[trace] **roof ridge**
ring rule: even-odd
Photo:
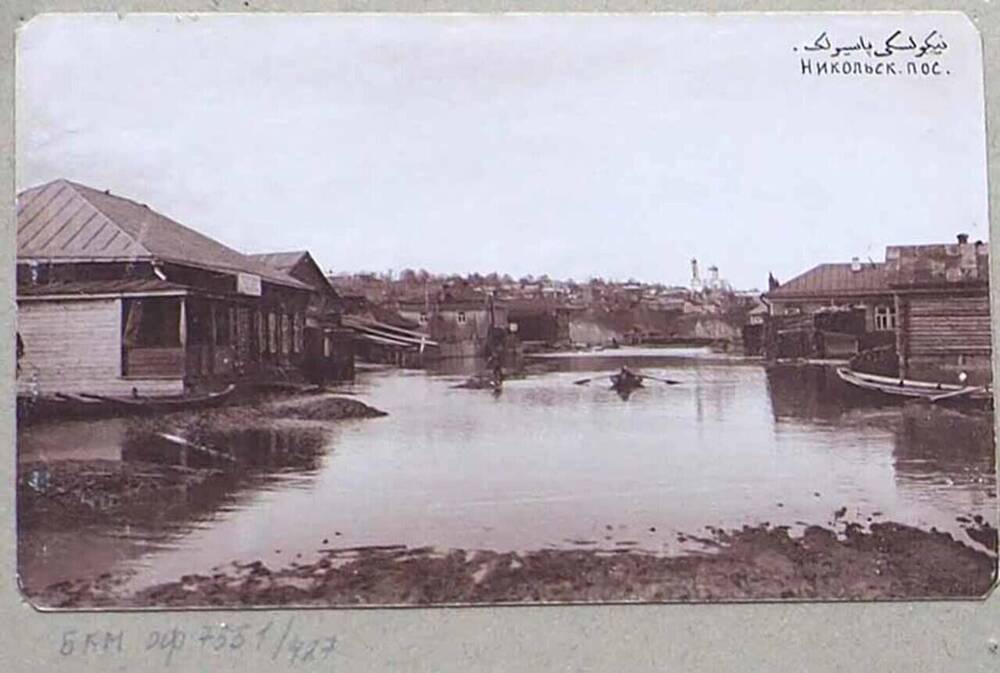
[[[105,212],[84,193],[80,189],[95,191],[99,191],[65,178],[60,178],[52,182],[63,182],[80,198],[101,215],[107,221],[114,225],[119,232],[142,250],[145,254],[151,258],[157,257],[148,248],[147,246],[133,236],[119,223]],[[104,193],[112,197],[110,190]],[[126,198],[116,196],[118,198]]]
[[[249,256],[258,256],[279,255],[302,254],[307,254],[310,252],[306,249],[296,249],[292,250],[277,250],[264,252],[250,253],[245,253]]]

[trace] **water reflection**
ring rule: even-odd
[[[837,376],[834,368],[821,365],[776,365],[767,368],[766,372],[768,392],[775,420],[790,419],[827,422],[835,420],[856,409],[877,409],[898,407],[901,402],[884,396],[850,387]]]
[[[145,428],[134,428],[126,432],[122,447],[122,460],[184,466],[194,468],[216,467],[249,470],[280,470],[291,469],[307,472],[317,470],[329,435],[325,429],[314,427],[253,427],[222,430],[202,425],[190,428],[178,434],[151,431]]]
[[[307,559],[321,546],[401,545],[517,550],[559,547],[634,548],[657,553],[680,553],[697,547],[690,541],[709,525],[732,529],[767,522],[777,525],[832,524],[834,512],[847,507],[845,519],[863,521],[879,517],[963,535],[956,517],[981,514],[994,521],[992,416],[868,400],[851,393],[832,371],[817,367],[771,368],[703,352],[622,351],[532,359],[505,381],[502,392],[455,387],[483,370],[475,361],[453,361],[427,372],[381,368],[362,371],[353,391],[390,415],[376,421],[318,423],[267,428],[240,427],[221,434],[211,425],[186,424],[184,438],[224,453],[250,469],[193,510],[198,521],[152,553],[122,559],[118,566],[140,570],[143,582],[167,580],[232,562],[265,559],[272,565]],[[159,446],[146,434],[125,441],[103,421],[93,423],[92,433],[125,460],[191,462],[174,447]],[[65,430],[48,437],[40,427],[19,436],[20,454],[66,457],[71,442]],[[606,377],[625,363],[635,371],[682,383],[673,386],[651,381],[622,401]],[[288,473],[303,477],[293,482],[277,478]]]
[[[994,434],[992,413],[965,413],[928,405],[914,405],[905,406],[895,427],[894,460],[899,479],[906,481],[936,481],[951,486],[979,485],[991,477],[995,470]]]
[[[226,513],[252,507],[261,492],[276,488],[302,488],[304,479],[317,470],[330,447],[330,430],[319,427],[246,427],[222,429],[197,421],[179,429],[174,424],[192,420],[190,415],[157,420],[111,419],[34,425],[19,438],[19,462],[47,475],[48,461],[73,461],[85,473],[69,480],[69,498],[89,498],[101,484],[78,486],[87,473],[115,475],[96,461],[122,462],[121,477],[110,479],[100,507],[110,515],[105,523],[50,519],[40,529],[30,526],[20,531],[18,550],[19,575],[24,586],[37,589],[59,581],[80,577],[81,568],[103,572],[114,567],[125,568],[144,565],[142,559],[175,546],[190,533]],[[176,479],[160,497],[137,501],[125,508],[117,507],[115,491],[140,487],[131,475],[136,469],[144,473],[143,465],[162,465],[194,470],[212,469],[207,475],[190,480]]]
[[[960,410],[920,401],[889,398],[867,391],[859,391],[840,380],[833,368],[819,365],[797,366],[774,366],[767,370],[767,386],[777,429],[808,433],[822,427],[832,427],[844,437],[855,431],[870,434],[884,433],[892,438],[893,477],[900,489],[923,502],[955,500],[955,493],[964,493],[970,507],[978,507],[995,498],[995,450],[993,412],[972,409]]]

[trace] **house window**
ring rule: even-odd
[[[281,316],[281,332],[280,336],[281,344],[281,355],[287,355],[291,351],[292,341],[292,320],[290,314],[283,313]]]
[[[277,316],[273,311],[268,314],[268,352],[273,354],[278,352],[278,339]]]
[[[300,353],[303,349],[303,343],[304,339],[303,332],[303,314],[297,312],[293,317],[293,323],[292,327],[293,331],[293,349],[295,353]]]
[[[255,313],[255,318],[257,337],[258,353],[263,354],[267,352],[267,332],[264,314],[259,309]]]
[[[897,324],[897,320],[895,307],[882,305],[875,307],[874,314],[874,329],[877,331],[891,331],[896,329]]]
[[[457,322],[460,324],[464,324],[466,321],[466,313],[463,311],[459,311],[457,314]]]

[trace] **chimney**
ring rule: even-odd
[[[851,264],[851,272],[859,272],[861,269],[861,265],[860,258],[855,256],[856,257],[852,257]]]
[[[978,246],[969,245],[969,236],[965,233],[961,233],[957,235],[959,254],[959,266],[962,276],[966,278],[977,278],[979,274],[978,271]]]

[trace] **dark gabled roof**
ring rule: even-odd
[[[18,197],[17,258],[60,262],[161,261],[225,272],[254,274],[271,283],[304,289],[309,287],[281,271],[260,263],[137,202],[63,179],[59,179],[24,191]]]
[[[248,255],[253,259],[287,273],[306,257],[309,255],[308,251],[303,250],[301,251],[277,252],[259,253]]]
[[[837,263],[821,264],[790,280],[765,295],[768,299],[800,299],[887,294],[890,290],[886,279],[885,264],[868,262],[860,264],[860,270],[853,270],[851,263]]]
[[[308,251],[300,251],[260,253],[249,255],[254,260],[278,270],[318,291],[325,291],[335,296],[339,296],[338,292]]]

